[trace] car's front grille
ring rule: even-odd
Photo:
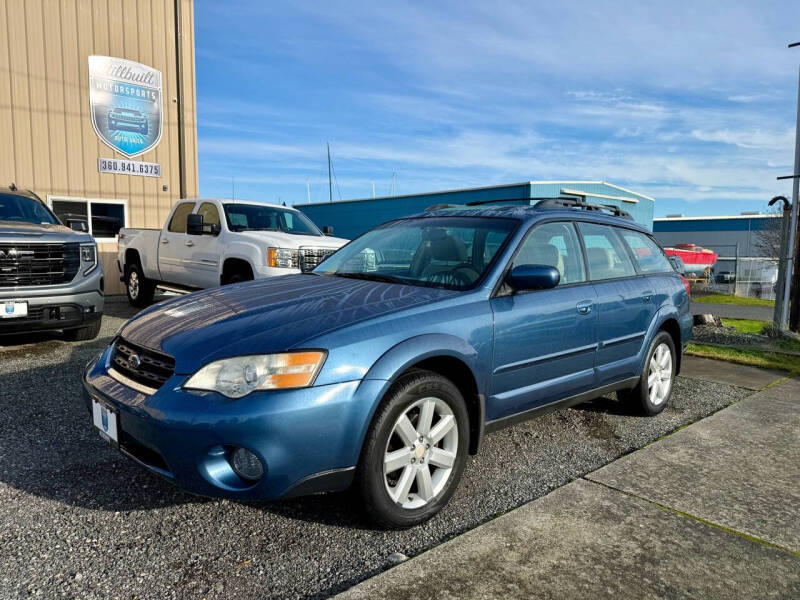
[[[9,287],[52,285],[67,283],[73,280],[80,267],[79,243],[0,243],[0,288]]]
[[[111,366],[123,376],[141,385],[154,389],[160,388],[174,373],[175,363],[174,359],[168,355],[141,347],[120,338],[114,343],[111,356]]]
[[[299,248],[299,267],[302,272],[307,272],[312,270],[325,259],[336,251],[335,249],[327,248]]]

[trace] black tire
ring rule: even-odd
[[[65,338],[69,341],[86,341],[94,339],[98,336],[101,328],[101,321],[100,319],[88,326],[75,329],[66,330],[63,332]]]
[[[658,415],[668,404],[674,387],[677,359],[677,354],[672,336],[662,330],[657,333],[650,346],[643,367],[643,371],[639,381],[635,387],[629,390],[621,390],[617,392],[618,399],[634,413],[649,416]],[[651,373],[650,367],[656,353],[662,345],[668,349],[670,354],[669,367],[668,371],[669,375],[667,393],[662,396],[658,390],[651,399],[651,390],[648,384],[648,379]],[[662,378],[667,375],[666,370],[662,370],[656,375]]]
[[[141,266],[138,262],[126,265],[125,274],[125,278],[126,294],[131,305],[141,308],[147,306],[152,303],[155,291],[155,283],[145,278]]]
[[[252,275],[246,273],[240,272],[235,272],[229,275],[224,279],[223,284],[224,285],[239,283],[253,280]]]
[[[389,529],[403,529],[423,523],[439,512],[447,503],[457,487],[465,465],[469,444],[469,418],[465,402],[460,392],[448,379],[430,371],[416,370],[401,376],[383,398],[370,425],[364,444],[356,473],[355,489],[360,496],[367,515],[378,526]],[[389,449],[389,444],[398,442],[399,438],[394,426],[407,411],[419,411],[414,428],[418,427],[422,409],[412,408],[424,398],[433,398],[444,403],[455,419],[454,429],[457,433],[457,443],[451,448],[457,448],[450,472],[430,466],[434,463],[430,459],[425,467],[433,476],[434,481],[439,477],[440,490],[420,507],[404,507],[391,498],[384,475],[384,458]],[[440,443],[444,449],[447,436],[433,443],[433,437],[419,442],[421,457],[409,445],[408,450],[411,462],[420,461],[412,466],[418,470]],[[412,489],[416,488],[417,502],[421,499],[418,484],[418,475],[414,474],[406,499],[411,500]],[[399,467],[397,485],[408,467],[410,473],[418,473],[409,466]],[[430,430],[432,435],[441,416],[434,416],[435,420]],[[433,450],[424,450],[428,441],[434,446]],[[402,442],[400,450],[405,450]]]

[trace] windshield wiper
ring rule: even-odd
[[[391,283],[408,284],[404,279],[397,277],[378,273],[362,272],[337,272],[331,274],[338,277],[341,277],[366,280],[381,282]]]

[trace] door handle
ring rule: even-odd
[[[186,246],[192,246],[194,245],[193,241],[189,240],[188,239],[185,243]]]
[[[578,314],[585,315],[590,313],[593,305],[593,301],[589,300],[585,300],[587,301],[582,301],[577,303],[576,307]]]
[[[642,298],[644,302],[650,302],[654,294],[654,291],[650,290],[643,292]]]
[[[169,239],[165,238],[162,238],[161,241],[162,244],[167,244],[169,243]]]

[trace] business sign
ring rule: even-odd
[[[161,165],[158,163],[154,163],[112,158],[104,158],[98,158],[98,169],[100,173],[134,175],[150,177],[161,177]]]
[[[90,113],[94,130],[101,140],[113,149],[129,157],[133,157],[154,148],[160,140],[162,132],[162,77],[161,72],[148,66],[129,60],[103,56],[89,56]]]

